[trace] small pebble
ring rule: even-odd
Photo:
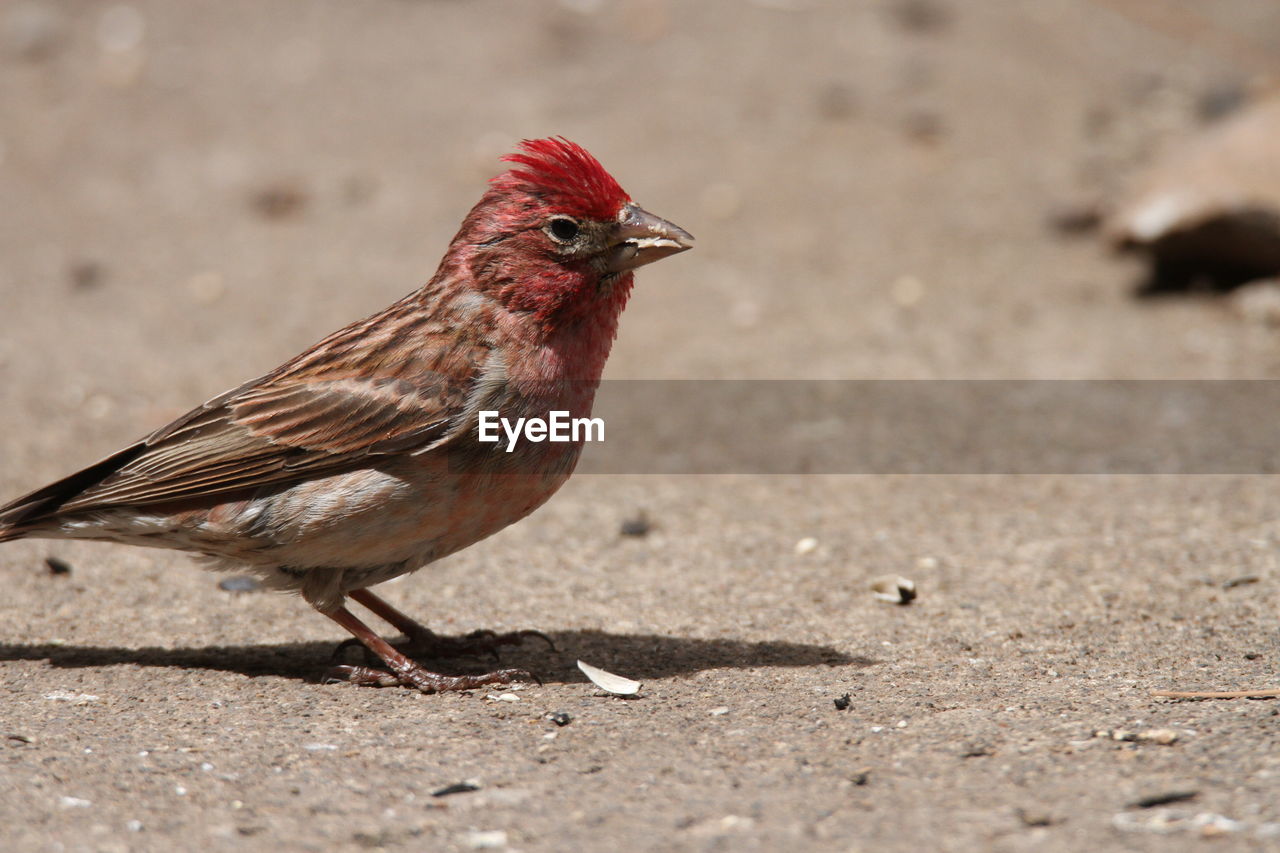
[[[82,260],[71,265],[69,272],[69,278],[73,289],[79,291],[85,291],[93,289],[101,285],[105,277],[105,269],[102,264],[89,260]]]
[[[949,8],[936,0],[900,0],[889,7],[890,13],[898,25],[905,31],[929,35],[941,33],[949,29],[953,22],[953,15]]]
[[[1017,808],[1016,814],[1025,827],[1045,827],[1050,826],[1057,822],[1053,816],[1046,812],[1039,810],[1032,810]]]
[[[811,537],[806,537],[797,541],[794,547],[795,553],[800,556],[807,555],[816,551],[818,544],[818,539]]]
[[[218,586],[221,590],[231,592],[252,592],[260,589],[260,584],[255,578],[247,576],[238,576],[223,579],[219,581]]]
[[[463,793],[475,792],[481,789],[481,785],[477,782],[470,780],[463,782],[452,784],[432,792],[431,796],[438,798]]]
[[[294,217],[302,213],[308,201],[307,193],[297,185],[280,182],[263,187],[251,196],[251,206],[262,218],[270,220],[282,220]]]
[[[710,716],[720,716],[727,715],[731,710],[726,706],[720,706],[710,710]]]
[[[900,576],[883,576],[872,581],[870,587],[873,592],[874,597],[878,600],[905,606],[909,604],[917,598],[916,584],[911,580]]]
[[[1052,209],[1047,216],[1047,223],[1050,229],[1062,235],[1073,236],[1090,233],[1098,229],[1103,219],[1103,211],[1097,202],[1085,201],[1063,204]]]
[[[1176,730],[1165,728],[1158,728],[1135,732],[1130,730],[1120,729],[1110,731],[1102,730],[1095,732],[1095,737],[1108,738],[1117,742],[1123,742],[1136,743],[1140,742],[1170,745],[1178,740],[1180,734]]]
[[[84,705],[100,702],[100,697],[96,695],[84,693],[75,693],[68,691],[56,691],[43,696],[49,700],[63,702],[68,702],[77,705]]]
[[[635,515],[623,520],[620,526],[620,535],[628,537],[645,537],[651,530],[651,524],[645,512],[641,511]]]
[[[1191,800],[1197,797],[1199,793],[1198,790],[1186,789],[1184,790],[1173,790],[1145,796],[1136,800],[1129,804],[1130,807],[1141,808],[1151,808],[1163,805]]]
[[[49,574],[55,576],[62,576],[71,574],[72,568],[70,564],[56,557],[47,557],[45,561]]]
[[[1223,581],[1222,586],[1223,589],[1232,589],[1241,586],[1257,583],[1260,581],[1260,577],[1256,575],[1247,575]]]
[[[562,727],[569,725],[572,721],[572,717],[567,713],[562,711],[547,713],[546,718],[552,722],[557,726]]]
[[[903,132],[911,141],[924,145],[934,145],[941,141],[945,133],[945,125],[941,116],[936,113],[925,111],[918,111],[908,115],[903,122]]]
[[[1246,86],[1239,81],[1229,81],[1212,86],[1200,96],[1196,105],[1197,118],[1206,123],[1215,122],[1237,111],[1248,102],[1248,92]]]
[[[465,837],[465,844],[472,849],[494,849],[508,846],[508,834],[502,830],[490,830],[482,831],[474,830],[467,833]]]
[[[852,702],[850,693],[846,693],[841,696],[834,699],[833,701],[835,708],[839,711],[844,711],[851,707]]]
[[[1162,745],[1173,745],[1179,738],[1179,732],[1175,730],[1167,728],[1158,728],[1142,731],[1137,734],[1137,740],[1140,742],[1147,742]]]

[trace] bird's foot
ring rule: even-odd
[[[331,668],[324,679],[326,683],[343,681],[361,686],[386,687],[400,685],[412,687],[424,693],[434,693],[469,690],[492,685],[503,685],[515,682],[531,682],[541,684],[540,680],[526,670],[516,669],[505,669],[474,675],[449,676],[432,672],[416,664],[396,668],[397,672],[364,666],[341,665]]]
[[[425,693],[467,690],[490,685],[500,685],[518,681],[541,683],[535,676],[523,669],[504,669],[476,675],[448,676],[430,671],[379,636],[344,607],[340,606],[334,610],[322,612],[352,633],[365,648],[379,658],[387,669],[361,665],[341,664],[330,669],[325,681],[344,681],[366,686],[390,686],[398,684],[415,688]],[[543,636],[534,631],[514,632],[507,634],[480,631],[459,639],[446,641],[442,651],[439,637],[396,612],[396,619],[402,629],[410,632],[410,641],[426,639],[429,646],[439,653],[474,653],[502,645],[520,642],[528,636]],[[367,594],[363,597],[373,601],[383,610],[391,610],[378,599]],[[339,652],[345,648],[345,643],[338,647]]]

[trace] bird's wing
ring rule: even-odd
[[[0,521],[19,526],[52,516],[126,505],[143,505],[205,498],[352,469],[382,455],[429,450],[468,430],[481,398],[500,383],[504,365],[495,355],[485,359],[477,352],[465,369],[416,377],[302,377],[275,374],[213,399],[132,446],[95,465],[0,508]]]
[[[147,439],[142,454],[59,507],[59,512],[75,512],[111,505],[165,502],[249,489],[347,469],[376,456],[422,448],[449,437],[465,411],[470,383],[441,382],[423,387],[402,379],[374,380],[347,378],[279,384],[254,388],[179,421]]]

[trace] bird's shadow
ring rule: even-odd
[[[533,671],[544,683],[575,683],[587,680],[573,663],[579,658],[637,679],[659,679],[711,669],[769,667],[853,666],[866,667],[879,663],[872,658],[844,653],[829,646],[780,641],[755,642],[731,639],[702,639],[643,634],[613,634],[593,629],[549,633],[557,651],[551,651],[531,639],[518,649],[503,650],[503,666],[516,665]],[[311,642],[202,647],[169,649],[154,647],[135,648],[37,644],[0,644],[0,661],[47,661],[52,667],[76,669],[124,665],[233,672],[247,676],[275,676],[308,681],[319,681],[334,662],[335,642]],[[447,673],[482,672],[495,666],[488,659],[458,658],[444,661],[422,660],[431,668]]]

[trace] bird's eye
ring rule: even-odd
[[[562,243],[568,243],[574,240],[580,233],[580,226],[576,221],[568,217],[557,217],[550,220],[546,227],[547,233],[556,241]]]

